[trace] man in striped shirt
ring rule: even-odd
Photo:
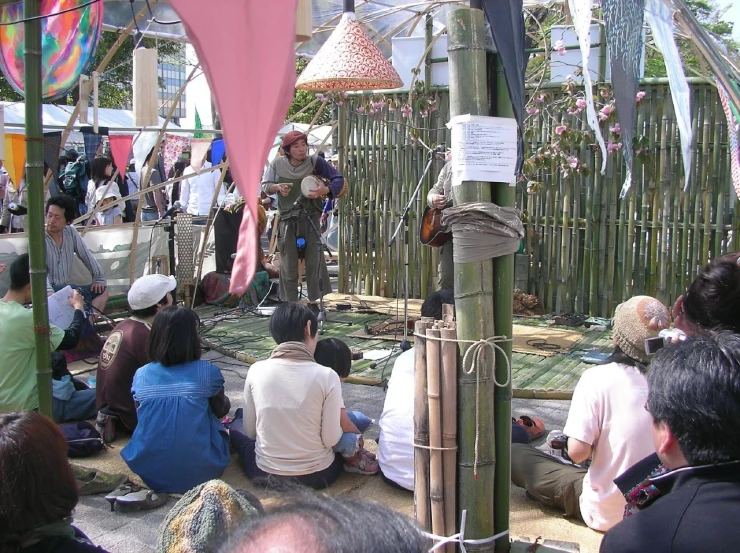
[[[78,290],[85,300],[85,309],[94,321],[94,314],[103,312],[109,296],[106,284],[106,277],[102,269],[75,228],[71,224],[77,214],[77,206],[73,198],[65,195],[52,196],[47,202],[46,209],[46,260],[48,281],[54,290],[59,290],[69,285]],[[83,286],[69,284],[75,253],[92,275],[92,284]]]

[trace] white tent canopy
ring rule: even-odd
[[[274,145],[268,156],[268,161],[271,162],[276,156],[280,146],[283,136],[289,132],[294,130],[308,134],[308,147],[316,152],[320,151],[331,152],[332,148],[332,137],[333,125],[323,125],[311,127],[309,124],[293,123],[286,123],[280,130],[274,142]]]
[[[108,127],[110,134],[138,134],[139,130],[133,123],[133,111],[127,110],[100,108],[98,112],[99,127]],[[42,104],[44,132],[61,130],[65,128],[74,110],[74,106],[50,104]],[[0,102],[4,112],[5,133],[25,133],[25,103]],[[68,139],[69,142],[83,142],[82,134],[78,130],[81,125],[76,124]],[[168,132],[178,133],[182,129],[177,125],[171,122],[167,126]],[[160,128],[149,127],[153,131],[158,131],[165,122],[165,118],[159,117]],[[93,110],[89,107],[88,121],[93,122]]]

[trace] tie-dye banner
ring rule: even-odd
[[[691,104],[690,91],[683,68],[681,57],[674,39],[674,33],[673,16],[671,8],[659,0],[646,0],[646,6],[645,17],[650,27],[654,42],[664,59],[682,147],[682,155],[685,179],[684,190],[688,190],[691,173],[693,132],[691,127],[690,108]]]
[[[164,147],[164,165],[167,176],[170,170],[182,155],[183,151],[187,148],[190,143],[190,139],[186,137],[167,133],[165,136]]]

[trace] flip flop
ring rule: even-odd
[[[522,414],[519,419],[515,421],[515,422],[523,427],[527,431],[529,443],[543,436],[545,432],[545,426],[542,420],[538,418],[533,418]]]
[[[114,509],[119,512],[131,512],[141,510],[148,510],[157,508],[165,504],[168,500],[169,496],[166,494],[159,494],[151,490],[141,489],[139,491],[127,494],[116,499]]]

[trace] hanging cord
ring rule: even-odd
[[[488,538],[474,539],[465,539],[465,531],[467,514],[467,510],[463,510],[461,515],[460,532],[448,537],[440,536],[425,532],[421,533],[426,537],[437,542],[432,548],[430,548],[428,553],[432,553],[447,544],[454,543],[459,543],[461,553],[467,553],[466,545],[473,545],[477,546],[490,544],[503,537],[509,534],[510,530],[508,529]]]
[[[44,19],[56,16],[73,11],[82,9],[96,3],[102,0],[92,0],[85,3],[74,7],[58,11],[53,13],[26,18],[8,22],[4,22],[0,23],[0,26],[9,26],[31,21]]]
[[[479,340],[448,339],[416,333],[413,335],[421,338],[443,342],[450,342],[471,344],[463,356],[462,370],[464,374],[471,375],[475,370],[476,378],[475,434],[474,457],[474,477],[477,481],[478,475],[477,469],[479,457],[480,417],[480,367],[484,353],[488,348],[492,355],[493,365],[492,369],[494,385],[498,387],[507,387],[511,380],[511,362],[505,351],[498,344],[504,342],[512,342],[514,338],[509,338],[505,336],[495,336]],[[506,381],[500,384],[496,379],[496,351],[503,353],[507,366]],[[465,368],[470,358],[470,368]]]

